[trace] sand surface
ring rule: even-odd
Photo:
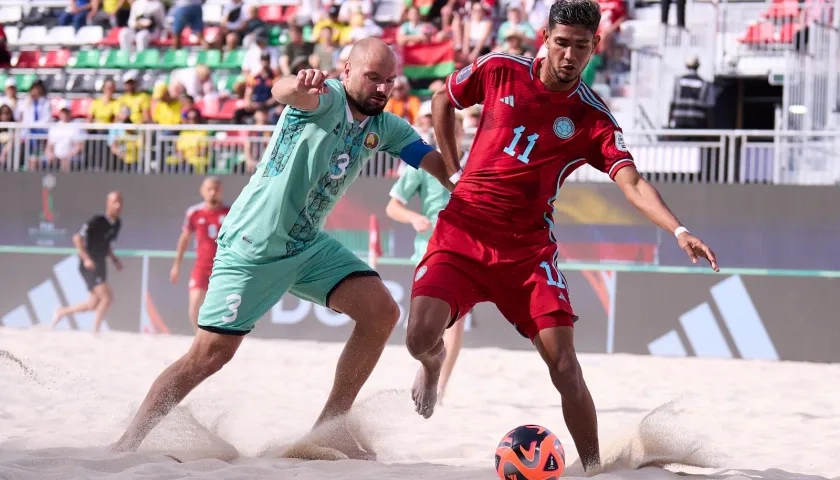
[[[417,367],[404,348],[388,347],[350,418],[361,436],[378,451],[379,461],[277,459],[295,441],[303,453],[313,453],[308,433],[327,395],[342,345],[247,338],[234,361],[191,394],[180,408],[153,432],[137,453],[110,456],[104,447],[117,439],[156,375],[185,351],[192,338],[107,332],[96,338],[88,332],[0,329],[0,480],[104,479],[140,479],[171,480],[183,478],[320,480],[327,479],[440,479],[492,480],[494,447],[506,432],[519,424],[536,423],[555,431],[567,449],[567,477],[583,476],[563,419],[559,400],[537,353],[471,348],[461,354],[447,397],[429,421],[416,416],[408,393]],[[580,360],[597,405],[605,470],[596,478],[676,480],[687,474],[696,478],[734,479],[840,479],[840,365],[700,359],[670,359],[621,355],[583,355]],[[180,464],[166,455],[185,460]]]

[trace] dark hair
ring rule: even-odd
[[[550,8],[548,26],[550,32],[557,25],[581,26],[594,34],[597,32],[601,18],[600,6],[595,0],[556,0]]]

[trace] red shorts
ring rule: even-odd
[[[469,311],[479,302],[492,302],[519,333],[533,341],[540,330],[561,326],[572,327],[577,319],[571,306],[565,278],[557,267],[558,259],[557,246],[549,240],[548,230],[521,235],[510,232],[510,228],[479,225],[458,217],[457,212],[443,210],[440,214],[425,255],[416,268],[412,290],[412,298],[419,296],[433,297],[447,302],[450,306],[453,321]]]
[[[208,265],[196,264],[191,273],[189,284],[189,289],[194,289],[207,290],[209,285],[209,281],[212,271],[212,263]]]

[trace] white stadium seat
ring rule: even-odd
[[[77,45],[93,45],[98,43],[104,39],[105,35],[104,29],[100,26],[86,26],[81,28],[75,35],[74,44]]]
[[[22,18],[23,14],[21,6],[3,6],[0,10],[0,24],[6,24],[19,22]]]
[[[18,41],[18,45],[44,45],[47,39],[47,28],[44,26],[27,26],[22,29]]]
[[[44,44],[49,45],[71,45],[74,43],[75,35],[74,27],[70,26],[56,26],[49,30],[45,39]]]
[[[13,46],[17,46],[19,37],[19,28],[15,26],[4,26],[4,30],[7,40],[8,45]]]

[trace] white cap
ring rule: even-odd
[[[421,116],[432,115],[432,104],[431,100],[425,100],[420,106],[418,111],[418,115]]]
[[[6,79],[5,84],[5,88],[13,87],[17,87],[16,77],[10,77]]]

